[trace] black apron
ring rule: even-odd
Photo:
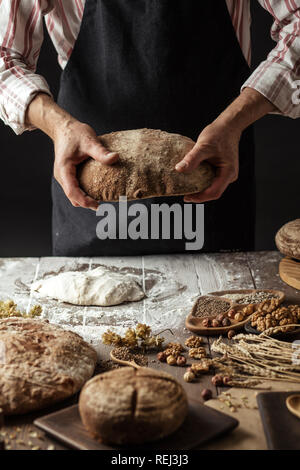
[[[238,96],[241,85],[249,75],[249,69],[239,45],[225,1],[173,0],[86,0],[85,9],[80,32],[70,59],[62,75],[58,103],[77,119],[90,125],[99,134],[128,129],[151,128],[182,134],[196,140],[202,129],[211,122]],[[95,232],[99,219],[94,211],[73,207],[57,182],[53,180],[52,188],[53,202],[53,255],[64,256],[131,255],[185,252],[187,239],[175,239],[171,226],[171,239],[164,240],[161,233],[159,239],[112,239],[100,240]],[[254,157],[252,129],[248,129],[243,135],[240,144],[240,173],[238,181],[230,185],[220,200],[205,204],[205,239],[203,251],[215,251],[252,250],[254,239]],[[184,206],[182,197],[150,199],[138,202],[144,204],[150,213],[151,204],[176,203]],[[114,206],[118,211],[118,202]]]

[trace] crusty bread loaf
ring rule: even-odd
[[[134,130],[115,132],[101,136],[99,140],[111,151],[118,152],[120,157],[118,162],[110,166],[102,164],[92,159],[88,159],[79,167],[78,174],[80,185],[87,194],[99,201],[118,201],[119,196],[126,196],[128,200],[140,199],[161,196],[181,195],[200,192],[210,186],[215,174],[212,166],[206,162],[201,163],[197,169],[186,175],[175,170],[175,166],[196,144],[190,139],[177,134],[172,134],[158,130],[146,129]]]
[[[39,409],[64,399],[77,392],[92,375],[96,364],[96,351],[78,335],[46,322],[29,318],[13,318],[0,319],[0,408],[3,408],[4,414],[20,414]]]
[[[279,251],[285,255],[300,260],[300,219],[296,219],[296,220],[289,222],[282,226],[280,230],[277,233],[275,239],[276,245]]]
[[[105,443],[122,445],[127,444],[139,444],[160,439],[176,431],[182,424],[187,414],[187,400],[185,392],[181,386],[171,375],[148,368],[135,369],[130,367],[125,367],[96,376],[87,382],[81,392],[79,402],[79,409],[82,421],[86,429],[91,433],[93,437]]]

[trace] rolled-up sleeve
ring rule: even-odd
[[[300,117],[300,12],[300,0],[259,0],[262,6],[272,14],[274,21],[271,31],[271,36],[278,43],[268,55],[265,61],[262,62],[243,85],[242,90],[246,87],[253,88],[265,96],[277,109],[279,113],[294,118]]]
[[[31,126],[26,125],[25,118],[27,108],[30,103],[37,93],[42,92],[52,95],[45,79],[41,76],[35,73],[40,50],[43,40],[43,16],[45,11],[49,11],[49,3],[45,0],[3,0],[0,3],[0,117],[4,123],[10,126],[16,134],[20,134],[27,130],[35,129]]]

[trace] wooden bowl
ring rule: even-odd
[[[203,335],[207,336],[212,335],[216,336],[226,334],[230,330],[241,330],[251,319],[251,315],[247,316],[244,320],[239,322],[231,318],[231,325],[226,327],[204,327],[202,323],[204,319],[215,319],[217,315],[198,317],[194,315],[199,297],[197,298],[193,306],[190,314],[186,317],[185,325],[190,331],[199,335]],[[263,292],[272,293],[281,303],[285,300],[285,295],[282,291],[269,289],[245,289],[241,290],[227,290],[207,293],[204,297],[216,297],[226,296],[226,294],[252,294],[258,292]],[[222,297],[222,299],[230,304],[230,306],[225,314],[231,309],[233,309],[237,312],[251,304],[236,304],[230,298]],[[255,307],[260,303],[256,303]]]

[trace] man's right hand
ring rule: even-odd
[[[68,122],[54,133],[55,160],[54,167],[54,176],[61,186],[73,206],[87,208],[97,210],[98,206],[97,202],[86,194],[79,186],[76,174],[78,165],[89,157],[91,157],[103,164],[109,165],[115,163],[119,158],[117,153],[113,153],[108,150],[102,145],[93,129],[88,125],[74,120],[74,122]]]
[[[29,125],[37,127],[53,139],[55,151],[54,176],[61,186],[73,206],[86,208],[97,210],[99,203],[87,195],[79,186],[77,178],[77,166],[82,162],[90,157],[104,164],[110,165],[116,162],[119,157],[117,153],[113,153],[108,150],[102,145],[95,132],[89,125],[79,122],[68,113],[57,105],[50,96],[40,92],[32,101],[28,107],[26,115],[26,120]]]

